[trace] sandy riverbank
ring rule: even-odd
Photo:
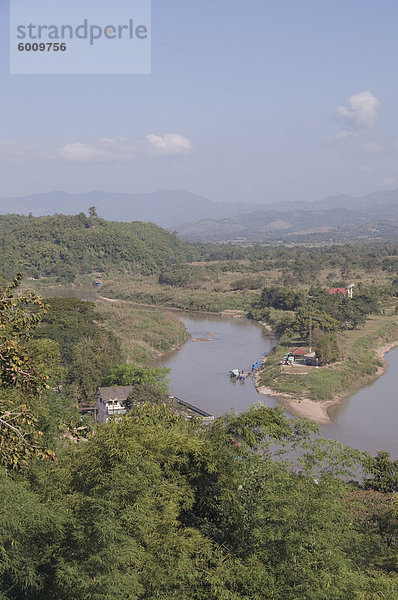
[[[310,420],[321,425],[328,425],[333,424],[328,413],[328,409],[333,406],[339,404],[350,397],[359,389],[375,380],[386,372],[387,366],[384,355],[394,348],[398,346],[398,340],[384,345],[376,349],[376,353],[377,357],[382,363],[374,376],[363,381],[356,388],[345,394],[335,396],[333,400],[322,402],[314,401],[308,398],[298,398],[288,394],[279,393],[265,386],[260,386],[257,384],[259,376],[257,374],[255,385],[259,393],[266,395],[275,397],[284,409],[290,413]]]
[[[332,423],[327,412],[328,408],[342,400],[334,400],[322,403],[314,401],[304,397],[299,399],[292,396],[292,395],[280,393],[265,386],[256,386],[256,388],[259,393],[276,398],[281,406],[289,413],[308,419],[318,424],[326,425]]]

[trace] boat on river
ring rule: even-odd
[[[243,371],[236,369],[234,369],[229,372],[229,377],[234,380],[246,381],[244,380],[250,375],[250,371]]]

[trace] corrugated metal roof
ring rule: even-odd
[[[97,397],[101,397],[104,402],[112,400],[118,400],[122,402],[126,400],[129,394],[133,390],[133,386],[113,386],[109,387],[102,387],[98,388],[97,393]]]
[[[294,355],[305,355],[306,353],[306,352],[303,348],[299,347],[300,348],[296,348],[292,353]]]

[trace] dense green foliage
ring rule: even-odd
[[[231,244],[197,245],[188,245],[154,224],[138,222],[128,223],[111,222],[98,218],[94,209],[89,211],[88,218],[84,213],[74,216],[58,215],[37,218],[18,215],[0,215],[0,275],[11,279],[19,270],[30,277],[54,277],[61,282],[73,282],[78,275],[113,271],[161,275],[161,284],[192,288],[197,287],[201,278],[217,281],[217,270],[235,270],[242,273],[242,267],[237,261],[246,260],[244,275],[277,269],[280,273],[280,284],[291,287],[298,283],[312,284],[321,270],[329,270],[330,282],[336,284],[336,270],[340,271],[337,278],[348,279],[360,269],[371,275],[382,270],[392,280],[397,279],[398,249],[397,244],[392,242],[359,242],[341,245],[303,246],[262,245],[240,246]],[[224,261],[219,265],[210,265],[211,269],[202,270],[185,264],[191,261]],[[250,286],[261,287],[261,280],[249,278],[246,282]],[[233,289],[244,289],[245,281],[240,278]]]
[[[296,310],[305,304],[305,294],[303,291],[285,287],[267,287],[263,289],[259,303],[259,306],[267,308],[271,307],[277,310]]]
[[[121,362],[122,358],[121,351],[116,337],[110,332],[101,327],[101,319],[95,311],[95,304],[72,298],[50,298],[46,300],[48,309],[35,333],[36,338],[48,338],[55,341],[59,346],[63,363],[66,373],[64,380],[67,386],[68,391],[75,400],[80,401],[93,400],[95,392],[112,367]]]
[[[153,386],[163,393],[166,394],[168,390],[168,384],[167,375],[170,370],[163,367],[143,367],[130,364],[120,364],[112,368],[103,382],[103,386],[119,386],[142,385],[149,385]]]
[[[369,516],[368,495],[328,473],[328,454],[319,453],[316,438],[309,442],[310,428],[299,422],[286,420],[277,409],[257,408],[238,417],[228,416],[217,420],[212,428],[174,416],[166,407],[146,404],[136,409],[134,415],[99,428],[95,436],[85,444],[74,445],[60,452],[58,464],[35,464],[22,481],[1,473],[0,482],[1,511],[10,516],[0,538],[0,597],[10,600],[50,598],[84,600],[94,599],[169,600],[176,598],[190,600],[294,600],[299,597],[310,600],[398,598],[396,551],[396,521],[385,509],[388,499],[378,498],[380,507]],[[269,448],[275,443],[287,449],[296,446],[304,453],[300,471],[273,458]],[[342,464],[347,458],[343,449],[334,448]]]
[[[341,350],[338,341],[336,333],[326,333],[327,334],[321,335],[317,341],[316,346],[316,356],[322,365],[326,365],[330,363],[334,362],[341,358]]]
[[[318,286],[310,287],[307,293],[302,289],[272,286],[263,288],[260,299],[253,302],[250,316],[259,320],[268,320],[270,316],[270,310],[281,311],[294,311],[294,321],[290,317],[279,322],[279,333],[296,334],[307,340],[310,334],[310,328],[318,328],[327,333],[333,333],[349,328],[355,329],[366,322],[366,317],[371,314],[377,314],[380,309],[380,300],[384,292],[375,286],[364,286],[360,283],[355,290],[352,298],[339,293],[330,293],[326,287]]]
[[[77,274],[102,272],[111,268],[132,273],[156,273],[168,266],[189,260],[193,253],[190,247],[156,225],[141,222],[125,223],[107,222],[95,216],[87,217],[83,212],[76,216],[58,215],[38,218],[15,215],[0,216],[0,254],[1,274],[7,278],[13,277],[18,270],[31,277],[56,276],[59,281],[73,282]]]
[[[365,490],[346,481],[363,463],[367,468],[366,487],[392,490],[390,462],[380,455],[373,461],[361,453],[321,438],[315,425],[298,419],[287,419],[280,410],[257,406],[240,415],[228,414],[208,426],[177,415],[148,388],[164,373],[121,365],[111,373],[109,383],[144,382],[142,401],[148,396],[152,401],[130,406],[133,412],[124,418],[101,426],[82,443],[67,443],[63,413],[56,410],[58,393],[45,382],[59,377],[56,348],[73,359],[75,346],[87,340],[70,337],[63,344],[61,332],[51,320],[39,327],[41,339],[31,339],[44,310],[39,298],[21,295],[16,305],[13,296],[19,280],[3,294],[2,347],[15,340],[17,353],[23,348],[27,371],[17,370],[15,381],[6,375],[14,365],[5,360],[0,376],[0,403],[10,403],[19,409],[7,425],[3,412],[0,475],[0,600],[175,600],[329,600],[398,598],[397,509],[386,493]],[[77,320],[87,335],[93,307],[77,305]],[[42,436],[47,446],[57,450],[57,460],[38,460],[55,456],[43,447],[37,452],[31,440]],[[6,457],[18,456],[21,438],[26,452],[16,464]],[[68,322],[68,304],[57,307],[64,324]],[[44,373],[46,355],[52,364],[47,379]],[[55,339],[43,338],[45,326]]]
[[[145,403],[157,404],[158,405],[167,402],[170,404],[170,400],[167,394],[165,394],[164,389],[158,387],[159,386],[152,383],[144,383],[133,383],[132,388],[128,395],[127,399],[124,403],[124,407],[129,411],[135,409],[137,405]]]
[[[275,269],[281,269],[284,274],[285,285],[292,285],[296,283],[306,283],[311,285],[321,270],[339,268],[341,276],[344,280],[360,270],[372,274],[382,269],[398,277],[398,246],[396,242],[375,242],[367,241],[343,244],[301,245],[265,245],[255,244],[248,246],[239,246],[231,244],[218,244],[196,245],[195,248],[202,261],[227,261],[250,260],[248,271],[253,272]],[[332,272],[331,284],[338,284]]]
[[[32,336],[46,311],[42,300],[32,292],[16,295],[22,278],[19,274],[15,279],[0,292],[0,464],[13,469],[22,469],[33,457],[49,458],[53,456],[52,451],[45,448],[51,434],[50,404],[54,402],[54,414],[57,402],[50,384],[54,384],[53,377],[61,373],[58,347],[49,340],[32,341]]]
[[[4,288],[0,296],[0,377],[5,384],[12,385],[22,388],[28,387],[29,389],[40,388],[44,385],[44,380],[42,375],[38,373],[31,361],[28,360],[26,343],[29,339],[46,312],[44,305],[41,299],[31,291],[14,298],[14,292],[21,285],[22,275],[18,274],[12,282]]]
[[[318,286],[310,288],[309,293],[309,309],[323,310],[338,322],[341,330],[349,327],[356,328],[360,325],[364,325],[367,316],[371,314],[377,314],[380,309],[380,300],[383,296],[383,291],[379,288],[375,286],[366,286],[360,284],[354,288],[352,299],[339,293],[330,294],[327,289]]]
[[[121,352],[116,340],[106,331],[99,329],[95,336],[80,339],[73,348],[73,355],[67,381],[71,392],[77,401],[93,401],[95,393],[102,380],[109,372],[111,368],[121,360]]]
[[[364,462],[364,470],[367,475],[364,483],[366,488],[373,489],[384,492],[398,492],[398,460],[392,461],[389,454],[383,450],[377,453],[376,457],[367,457]]]

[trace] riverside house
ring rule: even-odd
[[[124,404],[128,397],[129,393],[133,390],[133,386],[113,386],[109,387],[99,387],[96,394],[97,402],[97,421],[100,422],[105,423],[113,416],[117,417],[126,414],[126,409]]]

